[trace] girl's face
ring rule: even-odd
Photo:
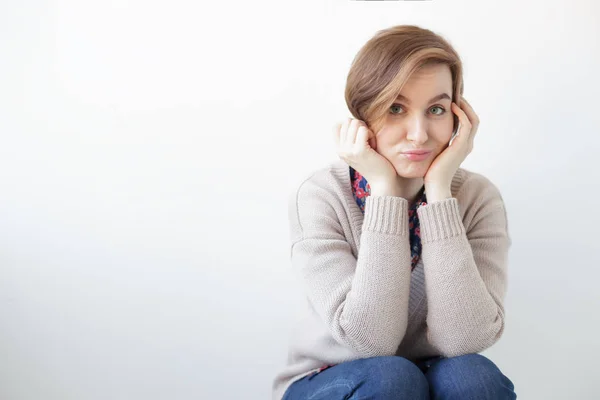
[[[451,109],[452,95],[452,78],[450,69],[446,64],[426,66],[415,72],[404,86],[400,95],[391,107],[380,129],[376,133],[376,151],[390,161],[395,168],[398,175],[407,178],[422,178],[437,155],[447,147],[452,135],[454,126],[454,114]],[[409,150],[427,150],[432,152],[423,160],[412,160],[401,153]]]

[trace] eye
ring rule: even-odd
[[[393,104],[390,108],[390,113],[395,115],[399,114],[391,111],[391,110],[395,108],[401,108],[403,107],[399,104],[395,104],[397,103]]]
[[[433,112],[434,115],[438,115],[438,116],[442,115],[446,113],[446,111],[443,107],[439,106],[435,106],[429,109],[431,110],[438,109],[441,111],[437,112]],[[399,112],[395,112],[391,110],[395,109],[401,109],[403,108],[402,105],[395,103],[390,107],[390,114],[397,115],[401,113]]]
[[[443,107],[437,106],[435,106],[430,109],[437,109],[435,108],[442,110],[438,113],[433,113],[436,115],[443,115],[446,111]]]

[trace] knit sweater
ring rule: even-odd
[[[420,206],[428,204],[424,185],[417,195],[417,199],[408,211],[408,226],[410,234],[411,260],[411,270],[412,272],[418,263],[421,253],[421,249],[420,230],[417,210]],[[365,177],[358,171],[351,167],[349,167],[352,191],[353,196],[359,207],[363,213],[366,205],[366,199],[370,194],[371,187]]]
[[[438,355],[449,357],[483,351],[497,342],[503,333],[505,324],[504,301],[507,288],[507,259],[511,243],[505,206],[498,188],[483,175],[459,167],[451,182],[451,197],[421,205],[417,210],[420,227],[421,256],[412,270],[408,206],[406,198],[391,196],[366,196],[364,214],[353,196],[348,164],[337,159],[326,167],[313,171],[289,196],[290,248],[291,264],[305,294],[305,307],[290,337],[286,364],[273,380],[272,400],[281,400],[288,387],[294,382],[327,366],[366,357],[396,355],[415,361]]]

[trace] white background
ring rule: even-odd
[[[330,133],[333,124],[349,115],[343,96],[346,74],[356,52],[377,30],[400,24],[416,24],[444,35],[460,53],[465,66],[465,95],[481,118],[474,149],[462,166],[488,176],[501,190],[508,210],[511,238],[506,331],[500,342],[485,352],[515,384],[519,399],[598,399],[597,371],[599,315],[598,196],[600,133],[600,8],[597,2],[581,0],[370,2],[320,0],[289,2],[231,1],[13,1],[0,3],[0,396],[1,400],[212,399],[269,399],[272,379],[286,361],[287,337],[302,297],[288,260],[287,196],[302,177],[336,159]]]

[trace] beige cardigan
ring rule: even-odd
[[[306,296],[306,306],[290,339],[286,365],[276,376],[273,383],[273,400],[280,400],[291,383],[327,365],[373,356],[398,355],[413,361],[435,355],[452,356],[480,352],[492,346],[502,335],[505,323],[503,303],[507,288],[507,258],[511,243],[505,206],[499,190],[492,182],[480,174],[461,168],[454,175],[451,186],[451,198],[432,202],[418,208],[422,249],[420,260],[412,273],[408,221],[408,201],[402,197],[384,196],[367,196],[364,215],[353,198],[348,165],[339,159],[312,173],[289,197],[290,255],[293,270],[300,281]]]

